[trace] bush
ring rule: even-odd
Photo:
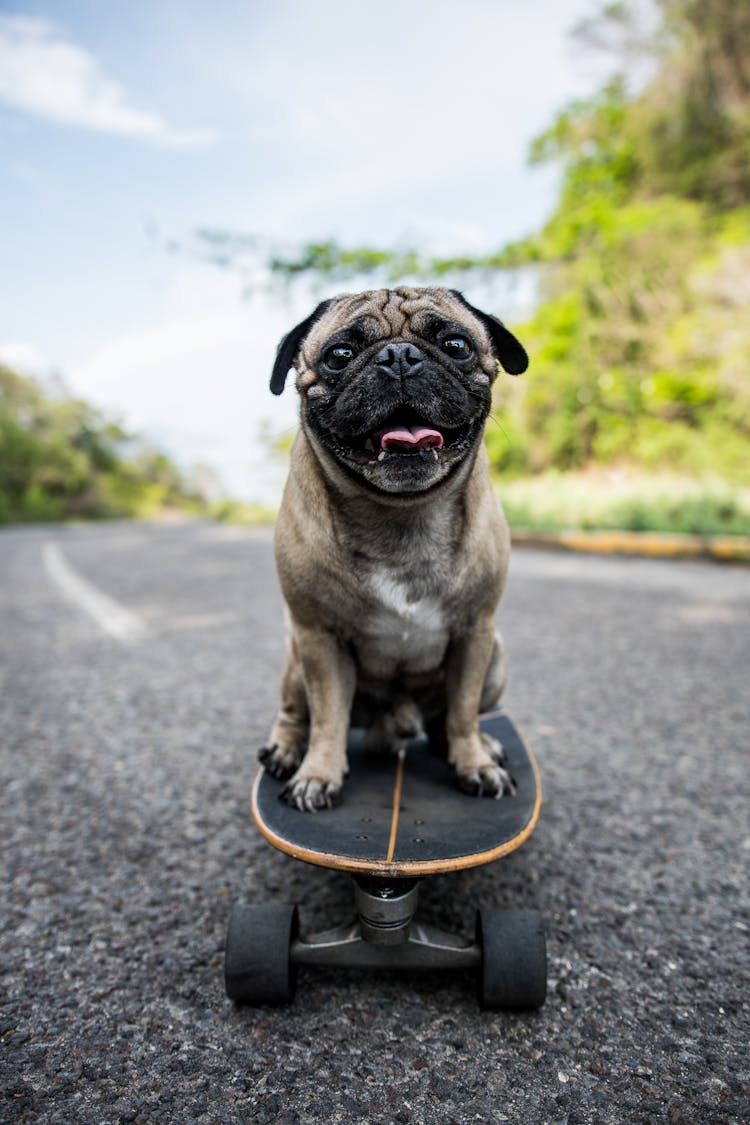
[[[83,402],[64,395],[48,396],[33,379],[26,378],[0,365],[0,522],[44,521],[75,517],[149,516],[165,505],[205,512],[207,504],[187,486],[179,470],[163,454],[140,443],[133,454],[133,439],[117,425]]]

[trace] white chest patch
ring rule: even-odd
[[[383,610],[398,618],[405,627],[421,626],[428,630],[442,629],[444,622],[443,610],[437,598],[426,598],[414,601],[409,600],[407,587],[397,581],[386,571],[377,571],[372,574],[371,587]]]
[[[448,640],[444,610],[440,598],[430,597],[410,601],[408,587],[398,581],[386,570],[372,572],[369,585],[379,607],[363,625],[363,631],[368,637],[366,664],[377,664],[382,675],[386,673],[385,665],[394,665],[416,672],[428,671],[441,663]]]

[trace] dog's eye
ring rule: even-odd
[[[473,347],[467,339],[461,336],[450,336],[443,341],[441,345],[442,350],[452,358],[459,361],[469,359],[473,354]]]
[[[353,348],[345,345],[335,345],[326,352],[323,358],[323,362],[324,366],[333,371],[342,371],[354,357],[355,353]]]

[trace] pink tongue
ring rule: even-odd
[[[388,431],[381,435],[380,442],[382,450],[425,449],[440,449],[444,443],[443,435],[436,430],[424,427],[414,426],[416,427],[401,427]]]

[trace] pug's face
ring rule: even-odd
[[[422,493],[447,478],[477,445],[491,406],[491,388],[499,363],[513,375],[526,369],[527,357],[523,347],[499,321],[473,308],[455,290],[400,288],[339,297],[324,303],[281,342],[271,383],[272,390],[280,394],[289,365],[294,364],[298,374],[302,423],[311,438],[327,451],[348,474],[370,488],[390,494]]]

